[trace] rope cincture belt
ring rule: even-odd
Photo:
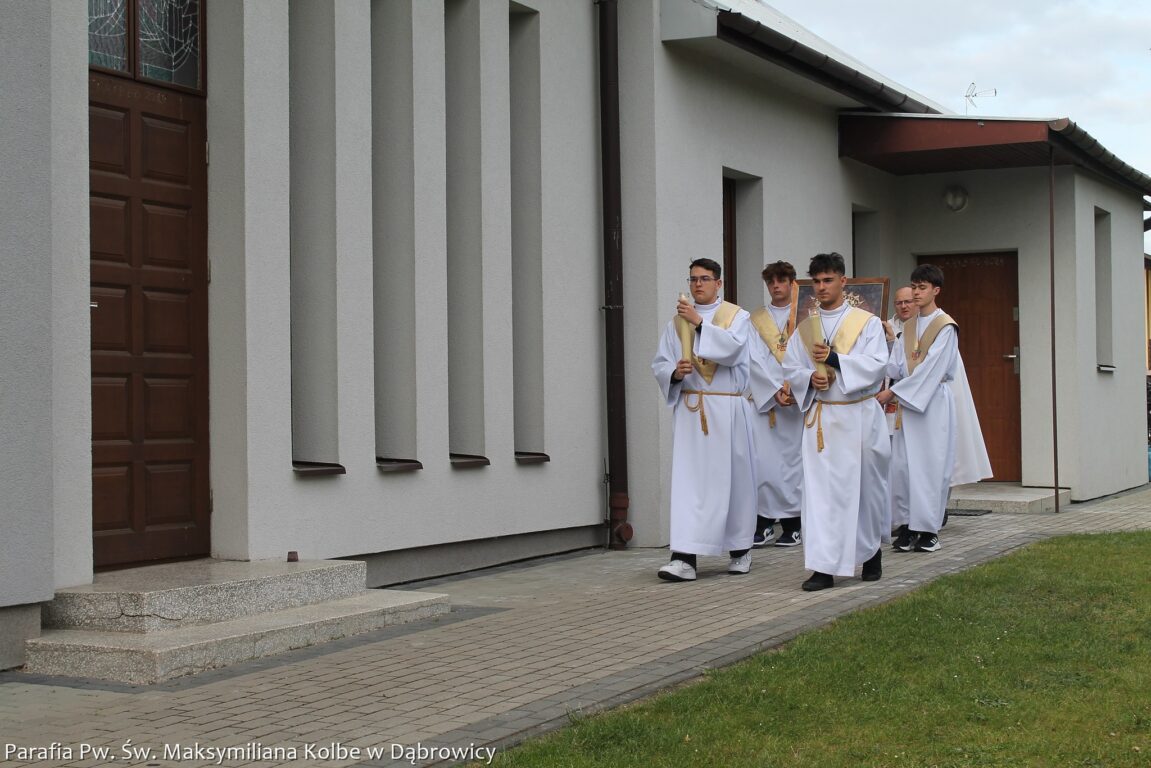
[[[811,428],[814,424],[817,428],[817,452],[822,452],[825,446],[822,425],[822,405],[851,405],[861,403],[873,398],[875,393],[867,395],[856,399],[845,401],[834,401],[816,400],[816,404],[810,413],[810,417],[805,422],[805,428]]]
[[[751,398],[749,394],[741,392],[728,392],[708,391],[689,389],[684,389],[682,392],[685,404],[689,412],[694,413],[698,412],[700,415],[700,425],[704,436],[709,434],[704,405],[705,396],[747,397]],[[697,400],[694,406],[690,402],[689,395],[697,395]]]

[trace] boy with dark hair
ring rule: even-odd
[[[937,307],[936,299],[944,283],[943,271],[937,265],[921,264],[911,274],[912,293],[918,311],[916,317],[905,324],[901,339],[892,346],[886,373],[894,383],[876,397],[882,405],[898,399],[898,411],[892,443],[892,462],[901,470],[892,474],[893,521],[907,523],[898,529],[893,546],[898,551],[934,552],[940,548],[939,532],[944,522],[956,451],[956,412],[951,383],[955,379],[959,359],[957,322]]]
[[[788,342],[796,326],[796,308],[791,301],[796,272],[791,263],[779,261],[765,266],[762,275],[771,300],[768,306],[757,309],[750,317],[755,333],[750,334],[751,356],[751,392],[758,415],[754,422],[757,461],[758,511],[753,547],[764,547],[774,539],[774,522],[779,519],[782,531],[774,545],[791,548],[801,544],[802,443],[803,415],[792,396],[782,365]]]
[[[729,555],[728,574],[748,574],[756,508],[755,455],[751,435],[754,414],[749,398],[749,314],[734,304],[719,300],[721,267],[712,259],[696,259],[691,263],[689,281],[692,300],[681,294],[676,309],[676,317],[667,325],[651,367],[668,405],[673,408],[673,435],[670,498],[670,528],[671,560],[657,574],[660,579],[676,582],[696,580],[697,555]]]
[[[788,346],[783,365],[794,396],[806,414],[802,445],[803,467],[803,523],[805,563],[813,574],[801,587],[808,592],[834,586],[834,576],[852,576],[857,565],[863,563],[862,580],[877,581],[882,574],[880,542],[889,518],[888,469],[891,447],[883,411],[875,397],[881,384],[888,355],[885,334],[879,317],[846,303],[844,292],[846,284],[844,259],[838,253],[814,256],[809,269],[819,309],[799,324]]]

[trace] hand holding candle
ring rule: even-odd
[[[676,330],[681,343],[681,360],[691,361],[693,355],[695,331],[692,325],[682,312],[682,307],[691,305],[690,299],[681,292],[678,297],[677,310],[677,315],[675,319]]]

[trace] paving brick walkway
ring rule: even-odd
[[[1067,509],[1062,514],[952,517],[936,554],[885,552],[883,581],[840,580],[835,589],[806,594],[798,588],[805,576],[800,549],[755,550],[752,573],[738,578],[725,574],[726,558],[701,558],[699,581],[674,585],[656,580],[655,571],[667,559],[666,549],[583,553],[422,583],[417,588],[451,595],[453,614],[418,624],[388,629],[151,687],[137,687],[8,673],[0,673],[0,766],[275,766],[423,765],[438,762],[440,748],[458,747],[483,760],[482,747],[500,748],[569,722],[569,717],[633,700],[774,645],[854,610],[887,601],[941,575],[987,561],[1037,539],[1065,533],[1151,529],[1151,487]],[[42,760],[30,747],[49,749]],[[91,750],[110,749],[103,759]]]

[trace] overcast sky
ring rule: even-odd
[[[965,93],[973,81],[979,91],[996,90],[996,96],[977,97],[967,113],[1013,117],[1069,117],[1121,159],[1146,174],[1151,174],[1151,0],[968,0],[945,2],[938,0],[871,0],[862,3],[843,0],[767,0],[768,4],[867,65],[960,115],[965,113]]]

